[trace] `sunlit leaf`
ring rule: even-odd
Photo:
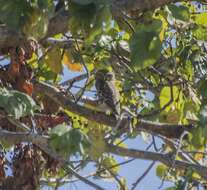
[[[168,171],[168,169],[165,165],[161,164],[159,164],[156,169],[156,175],[161,178],[164,176],[165,176],[166,172]]]
[[[98,160],[102,155],[105,151],[106,147],[106,143],[104,137],[106,130],[103,126],[95,122],[91,121],[88,122],[89,128],[88,135],[92,143],[90,149],[88,150],[89,156],[90,154],[91,159],[96,160]]]
[[[194,158],[195,160],[199,161],[205,158],[205,154],[204,151],[205,153],[205,148],[204,147],[202,148],[197,150],[197,153],[195,153]]]
[[[202,13],[195,15],[195,23],[199,25],[201,25],[207,27],[207,18],[206,20],[207,16],[207,13],[206,12],[202,12]]]
[[[47,64],[54,73],[59,74],[62,72],[62,66],[61,61],[62,57],[61,50],[58,48],[56,47],[51,49],[45,57],[44,59],[46,64]]]
[[[171,93],[171,88],[169,87],[164,87],[161,91],[159,99],[160,99],[160,106],[161,108],[165,106],[167,104],[168,104],[172,97],[174,100],[178,97],[179,92],[178,88],[175,86],[172,87],[172,91]],[[166,110],[167,111],[171,108],[167,107]]]
[[[105,157],[102,161],[102,163],[105,167],[110,169],[111,173],[112,171],[114,175],[117,175],[120,169],[120,166],[119,168],[118,163],[114,157],[110,156],[109,157]],[[115,166],[117,167],[112,167]]]
[[[193,30],[191,31],[193,31],[193,35],[199,40],[207,40],[207,27],[201,26],[195,26]]]

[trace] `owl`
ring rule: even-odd
[[[100,104],[103,106],[106,111],[110,111],[116,118],[118,118],[120,114],[120,107],[119,96],[119,92],[116,87],[115,84],[115,77],[113,72],[109,72],[108,70],[104,69],[100,70],[98,70],[95,75],[95,86],[97,91],[97,95],[99,99]]]

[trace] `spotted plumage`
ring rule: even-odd
[[[116,87],[115,84],[115,77],[113,72],[110,72],[104,69],[103,70],[99,70],[96,72],[95,79],[95,86],[97,91],[97,95],[101,104],[105,104],[106,108],[114,115],[117,117],[120,115],[120,109],[119,96],[119,92]]]

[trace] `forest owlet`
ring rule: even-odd
[[[115,77],[113,72],[109,72],[108,70],[104,69],[100,70],[98,70],[95,75],[95,85],[97,92],[98,97],[100,102],[106,107],[107,111],[109,110],[112,114],[116,116],[116,118],[119,117],[120,113],[120,107],[119,96],[119,92],[116,88],[115,83]]]

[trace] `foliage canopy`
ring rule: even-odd
[[[3,189],[38,189],[44,186],[56,188],[77,179],[96,189],[105,189],[95,183],[99,180],[110,179],[115,184],[117,190],[136,189],[138,184],[154,165],[156,160],[160,163],[156,168],[156,175],[164,181],[171,181],[173,185],[167,190],[183,190],[201,186],[206,188],[207,180],[206,154],[207,122],[207,9],[206,1],[167,1],[127,0],[0,0],[0,65],[0,140],[1,144],[0,161],[0,181]],[[119,119],[101,108],[94,85],[96,71],[104,69],[114,73],[116,78],[115,85],[120,94],[120,102],[122,113]],[[118,156],[154,161],[143,175],[133,185],[127,182],[127,176],[119,176],[120,168],[134,160],[127,160],[120,164]],[[88,167],[88,163],[95,163],[94,173],[85,178],[78,173]],[[133,142],[141,136],[148,148],[139,147]],[[10,168],[12,175],[8,174],[6,168]],[[7,153],[12,156],[8,159]]]

